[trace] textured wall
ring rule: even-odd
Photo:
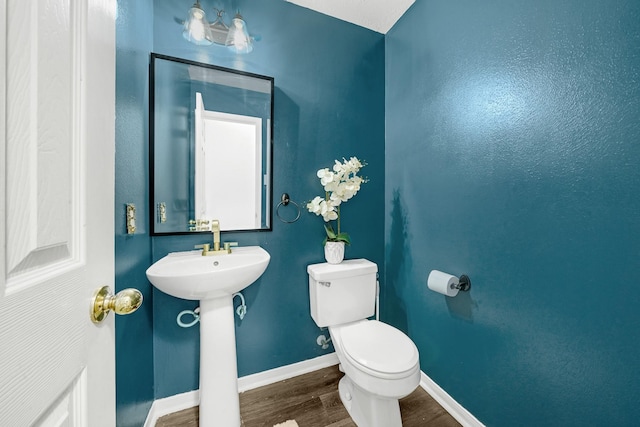
[[[120,16],[134,12],[121,0],[119,20],[132,24],[118,31],[145,33],[147,25],[153,25],[152,43],[141,46],[129,38],[127,47],[136,52],[130,56],[118,53],[119,69],[124,67],[131,72],[118,79],[118,109],[131,101],[132,112],[118,112],[123,121],[146,116],[146,106],[137,95],[147,90],[146,66],[152,46],[155,52],[275,77],[274,148],[274,206],[285,191],[299,204],[319,194],[322,189],[315,175],[318,168],[331,166],[334,159],[356,155],[370,163],[362,172],[371,180],[343,209],[343,228],[351,234],[353,245],[347,249],[347,257],[364,257],[378,263],[382,271],[384,259],[383,227],[384,177],[384,39],[382,35],[279,0],[267,0],[259,2],[237,1],[227,4],[205,0],[201,3],[208,13],[214,7],[241,9],[252,33],[261,36],[252,54],[239,57],[218,46],[199,47],[182,40],[180,27],[173,18],[185,15],[190,4],[167,0],[153,1],[153,9],[137,30],[133,18]],[[262,245],[273,257],[263,277],[245,291],[249,312],[236,329],[239,375],[246,375],[312,358],[330,352],[320,348],[315,341],[320,332],[309,315],[306,265],[323,261],[322,242],[324,235],[321,219],[304,211],[298,223],[286,224],[274,219],[272,232],[223,233],[222,239],[246,245]],[[135,327],[139,347],[121,337],[119,341],[118,389],[121,396],[138,396],[153,387],[153,397],[160,398],[198,388],[198,326],[182,330],[174,320],[181,310],[196,308],[197,303],[172,298],[152,288],[144,310],[149,319]],[[117,160],[119,171],[127,170],[117,188],[117,199],[135,199],[140,205],[138,220],[141,233],[148,229],[146,205],[147,189],[146,128],[136,123],[135,134],[120,130]],[[145,282],[144,269],[136,260],[148,259],[148,244],[152,246],[152,262],[170,251],[187,250],[210,239],[210,235],[142,237],[145,247],[136,246],[130,238],[118,246],[119,282]],[[153,368],[153,379],[119,381],[122,376],[131,373],[127,363],[145,370]],[[119,420],[125,426],[126,401],[119,405]],[[283,215],[292,215],[291,207],[283,210]],[[136,264],[124,274],[124,267],[132,263]]]
[[[383,316],[407,330],[420,349],[422,369],[479,419],[490,426],[593,425],[635,425],[640,416],[639,395],[640,296],[631,286],[640,254],[640,169],[640,3],[631,1],[436,1],[417,2],[386,37],[386,282]],[[427,290],[424,282],[431,268],[472,277],[472,292],[450,299]]]
[[[151,247],[147,222],[148,188],[148,131],[148,85],[147,74],[149,59],[148,53],[152,45],[152,22],[148,19],[152,14],[152,0],[119,0],[116,27],[116,126],[115,239],[115,285],[117,291],[131,287],[137,288],[143,293],[144,302],[138,311],[128,316],[116,316],[116,384],[117,426],[122,427],[138,427],[143,424],[154,397],[153,381],[152,288],[144,275],[151,259]],[[126,235],[125,208],[126,203],[135,203],[137,216],[137,230],[135,235]]]

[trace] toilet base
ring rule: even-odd
[[[358,427],[402,427],[401,417],[398,399],[389,399],[376,396],[362,390],[356,385],[345,375],[339,382],[339,394],[342,402],[352,419]]]

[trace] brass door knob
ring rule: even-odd
[[[117,314],[123,315],[133,313],[141,306],[143,299],[141,292],[136,289],[132,288],[125,289],[119,292],[114,296],[108,286],[104,286],[95,291],[91,303],[90,315],[91,319],[94,323],[100,323],[108,314],[112,310]]]

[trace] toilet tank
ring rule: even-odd
[[[375,305],[377,282],[377,265],[365,259],[346,260],[339,264],[330,264],[326,263],[309,265],[307,269],[309,276],[310,308],[312,318],[319,327],[331,326],[368,318],[375,313]]]

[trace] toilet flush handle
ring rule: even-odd
[[[325,281],[319,281],[318,283],[323,286],[328,287],[332,286],[331,285],[331,282]]]

